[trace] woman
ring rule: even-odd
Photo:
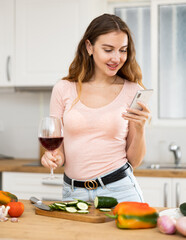
[[[62,148],[51,153],[46,151],[41,160],[42,164],[46,167],[51,168],[61,167],[64,163],[65,172],[64,176],[63,199],[65,201],[77,198],[87,201],[93,201],[96,196],[112,196],[117,198],[118,202],[125,201],[143,201],[142,193],[133,174],[132,169],[140,164],[145,154],[145,138],[144,133],[145,123],[150,114],[149,109],[142,103],[138,103],[142,107],[142,111],[129,109],[129,106],[137,90],[142,89],[142,76],[140,68],[137,63],[135,57],[135,50],[130,31],[126,24],[118,16],[107,14],[103,14],[95,19],[91,22],[78,46],[76,55],[69,69],[69,74],[57,83],[54,87],[52,93],[50,107],[50,115],[61,118],[64,126],[64,144]]]

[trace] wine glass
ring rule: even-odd
[[[61,119],[54,117],[45,117],[41,119],[39,127],[38,136],[39,140],[41,144],[45,149],[49,151],[53,151],[58,148],[59,148],[63,140],[63,134],[62,123]],[[59,177],[54,176],[53,169],[52,167],[50,170],[50,176],[46,178],[52,180],[57,178]]]

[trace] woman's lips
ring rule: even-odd
[[[108,68],[111,70],[116,70],[119,64],[107,64]]]

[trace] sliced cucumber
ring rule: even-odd
[[[66,207],[58,207],[58,210],[66,211]]]
[[[66,204],[68,207],[73,206],[77,206],[75,205],[79,202],[77,201],[73,201],[71,202],[67,202],[67,204]]]
[[[75,201],[69,202],[56,202],[52,204],[49,205],[49,207],[53,210],[68,211],[66,212],[73,213],[77,212],[80,213],[89,213],[88,208],[90,204],[87,202],[82,200],[76,199]]]
[[[53,210],[57,210],[57,207],[55,205],[51,204],[48,206]]]
[[[55,203],[55,205],[61,207],[65,207],[67,205],[63,203]]]
[[[88,209],[88,205],[86,203],[82,202],[78,202],[77,205],[76,205],[79,210],[87,210]]]
[[[103,212],[110,212],[112,210],[109,208],[100,208],[99,210]]]
[[[81,202],[85,203],[89,206],[91,206],[91,203],[80,199],[73,199],[79,202]]]
[[[52,204],[54,205],[52,205],[54,209],[59,210],[61,210],[61,208],[65,208],[67,206],[63,204],[62,206],[62,204],[54,203]]]
[[[87,210],[77,210],[77,213],[84,214],[86,214],[90,212]]]
[[[118,203],[116,198],[103,196],[97,196],[94,201],[94,204],[95,208],[111,208],[117,205]]]
[[[66,207],[66,211],[70,213],[74,213],[78,211],[77,210],[75,207]]]

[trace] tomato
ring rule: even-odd
[[[6,205],[11,207],[10,208],[8,212],[8,214],[12,217],[19,217],[23,214],[24,210],[24,204],[21,202],[11,202]]]

